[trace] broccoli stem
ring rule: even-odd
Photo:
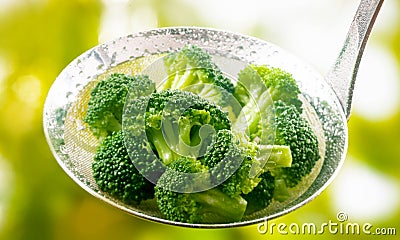
[[[243,107],[241,111],[234,124],[233,129],[234,129],[239,132],[246,132],[250,137],[250,133],[252,133],[256,128],[258,124],[258,120],[260,117],[260,113],[257,109],[258,104],[254,101],[250,101],[248,104]]]
[[[122,127],[121,120],[117,120],[119,119],[112,117],[107,119],[108,123],[107,127],[107,131],[110,135],[113,131],[114,132],[122,130]]]
[[[193,198],[202,206],[201,212],[201,216],[205,222],[214,223],[219,223],[240,221],[242,218],[246,209],[247,201],[243,198],[241,196],[231,197],[216,188],[214,188],[203,192],[195,193],[191,193]]]
[[[161,131],[156,129],[150,128],[148,131],[148,137],[150,138],[149,141],[152,142],[159,156],[164,164],[167,165],[179,157],[169,146],[166,141],[165,142],[164,136]]]
[[[275,179],[274,183],[275,185],[273,196],[274,199],[280,202],[284,202],[286,200],[290,197],[290,194],[288,190],[284,179],[281,179],[277,178],[278,176]]]
[[[218,103],[222,103],[221,96],[222,95],[224,90],[222,88],[212,84],[206,83],[208,84],[204,84],[194,85],[193,90],[194,93],[210,101],[219,105]]]
[[[281,145],[259,145],[258,148],[259,150],[256,159],[260,161],[263,165],[264,164],[263,168],[265,171],[272,170],[276,168],[287,167],[291,167],[292,161],[292,156],[291,151],[289,146]]]
[[[258,99],[250,99],[248,103],[244,105],[235,123],[234,124],[233,129],[238,131],[245,132],[252,138],[251,136],[260,131],[260,120],[261,122],[261,126],[266,125],[265,120],[263,116],[270,114],[274,112],[268,113],[267,112],[273,104],[273,102],[270,96],[268,90],[259,96]]]
[[[255,155],[256,163],[258,164],[253,164],[250,170],[249,175],[250,178],[254,178],[258,177],[265,172],[270,171],[272,172],[283,167],[291,167],[292,163],[292,154],[289,146],[279,145],[257,145],[257,152]]]
[[[192,122],[191,122],[189,118],[182,118],[180,119],[179,130],[179,140],[181,141],[188,146],[190,146],[192,145],[191,134],[192,129],[196,123]]]
[[[197,157],[199,153],[200,147],[201,146],[195,145],[194,144],[195,142],[199,143],[201,140],[200,138],[200,141],[197,139],[198,133],[194,133],[194,137],[192,131],[195,127],[196,129],[198,125],[191,123],[187,125],[180,126],[179,131],[178,142],[176,145],[176,150],[180,155],[188,157]]]
[[[171,89],[183,89],[188,86],[192,85],[193,80],[194,82],[195,75],[193,69],[188,69],[184,71],[183,74],[179,73],[176,73],[175,77],[171,85]]]

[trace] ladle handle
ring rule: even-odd
[[[348,119],[350,115],[351,106],[355,81],[361,59],[365,46],[374,23],[383,2],[383,0],[361,0],[360,4],[352,22],[343,46],[335,63],[327,75],[327,80],[335,92],[340,101],[347,118]]]

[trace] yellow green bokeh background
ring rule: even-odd
[[[55,239],[59,240],[66,239],[225,239],[314,238],[338,239],[345,238],[398,239],[400,235],[400,23],[400,0],[386,0],[366,49],[360,70],[353,111],[349,124],[349,153],[342,170],[331,186],[312,202],[288,215],[275,219],[270,223],[314,223],[319,224],[330,221],[337,221],[337,214],[342,211],[349,215],[347,222],[370,223],[375,227],[391,228],[396,229],[396,235],[388,236],[347,235],[326,233],[318,236],[305,235],[259,234],[256,225],[238,228],[205,230],[169,226],[151,222],[130,216],[104,203],[85,192],[66,175],[58,165],[52,155],[45,140],[42,125],[42,112],[46,94],[57,75],[68,63],[83,52],[99,43],[130,33],[157,27],[189,25],[227,29],[258,37],[275,43],[291,51],[315,66],[320,72],[326,72],[338,53],[358,3],[354,0],[322,1],[315,0],[277,1],[248,0],[244,1],[209,0],[205,1],[172,0],[0,0],[0,239]]]

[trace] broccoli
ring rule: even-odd
[[[318,140],[309,123],[302,116],[294,105],[289,105],[282,101],[279,100],[274,102],[274,110],[275,114],[274,125],[265,128],[266,134],[275,134],[275,144],[289,146],[291,150],[292,158],[292,163],[291,167],[281,167],[273,169],[271,173],[275,178],[275,188],[274,199],[281,201],[286,200],[289,195],[287,188],[295,187],[306,175],[310,174],[319,158],[320,158]]]
[[[302,102],[299,97],[300,91],[296,82],[290,74],[278,68],[250,65],[240,71],[236,86],[219,70],[208,53],[198,47],[187,45],[178,52],[168,53],[164,60],[169,76],[157,92],[154,82],[144,75],[129,76],[122,74],[112,74],[109,78],[99,81],[92,91],[84,121],[88,124],[89,128],[100,141],[92,163],[93,176],[100,190],[127,204],[139,204],[144,200],[154,198],[163,217],[169,220],[190,223],[223,223],[239,221],[246,215],[265,209],[273,200],[283,202],[292,196],[290,190],[298,185],[313,169],[320,157],[317,138],[308,122],[302,115]],[[230,112],[224,110],[233,107],[226,97],[233,94],[242,107],[240,112],[234,112],[235,118],[231,118]]]
[[[111,133],[122,129],[122,114],[127,94],[130,93],[131,97],[135,96],[136,97],[148,95],[155,91],[155,83],[148,78],[148,76],[142,75],[131,76],[123,74],[116,73],[109,75],[109,77],[99,81],[92,90],[91,93],[84,121],[88,124],[89,128],[96,137],[103,138]]]
[[[205,156],[201,160],[205,166],[209,167],[210,169],[211,180],[215,186],[218,186],[222,191],[231,196],[237,196],[248,189],[252,189],[257,183],[257,179],[250,178],[249,175],[253,162],[253,158],[246,156],[245,149],[239,147],[235,137],[230,130],[223,129],[217,132],[213,142],[208,146]]]
[[[230,130],[218,130],[218,132],[213,143],[207,148],[207,152],[202,160],[203,164],[210,168],[211,179],[222,191],[231,196],[236,196],[242,194],[247,194],[254,189],[263,178],[259,176],[264,172],[279,167],[290,167],[292,160],[291,152],[289,147],[276,145],[267,146],[259,145],[252,143],[247,143],[243,146]]]
[[[224,193],[217,188],[212,188],[208,190],[199,192],[183,191],[180,192],[171,190],[177,188],[189,190],[206,181],[207,181],[207,168],[198,160],[191,158],[182,157],[173,162],[160,178],[155,189],[155,195],[159,209],[166,219],[173,221],[192,223],[223,223],[239,221],[241,220],[245,211],[247,203],[241,196],[232,197]],[[199,180],[196,173],[202,173],[203,179]],[[193,173],[191,174],[178,174],[180,173]]]
[[[257,211],[261,210],[265,208],[270,204],[274,197],[275,185],[275,180],[270,171],[267,171],[262,173],[259,177],[260,181],[254,189],[250,192],[242,195],[243,197],[247,202],[246,214],[250,214]]]
[[[270,124],[272,122],[265,122],[264,116],[274,114],[271,110],[270,106],[273,105],[273,101],[279,100],[291,105],[295,106],[298,111],[302,112],[302,102],[299,100],[298,95],[300,91],[294,78],[288,73],[278,68],[268,67],[265,65],[250,65],[239,72],[238,81],[234,95],[243,107],[238,117],[234,127],[238,131],[245,131],[251,140],[261,141],[265,143],[271,144],[270,136],[265,136],[263,132],[263,125]]]
[[[124,114],[123,124],[129,152],[135,164],[144,175],[150,175],[156,179],[164,170],[164,165],[168,165],[182,156],[196,158],[203,155],[212,138],[214,131],[218,131],[222,129],[230,129],[231,123],[227,115],[216,105],[190,92],[179,90],[164,90],[150,95],[150,96],[133,99],[128,99]]]
[[[258,66],[254,65],[250,65],[239,72],[239,81],[235,90],[235,96],[243,107],[233,127],[235,131],[242,134],[246,131],[246,134],[240,138],[255,143],[261,146],[270,145],[286,146],[290,148],[292,158],[292,162],[291,166],[277,166],[262,172],[260,177],[261,181],[253,190],[247,194],[243,195],[249,202],[249,212],[256,211],[268,205],[272,198],[278,201],[284,201],[291,196],[288,188],[295,187],[304,177],[310,173],[320,157],[317,138],[308,122],[301,116],[302,110],[302,103],[298,96],[300,92],[296,82],[290,74],[278,68],[271,68],[264,65]],[[264,200],[257,202],[257,198]]]
[[[233,94],[234,90],[234,86],[230,79],[226,77],[223,73],[212,60],[211,56],[204,50],[199,47],[192,45],[187,45],[177,52],[169,53],[164,59],[164,63],[167,69],[168,77],[166,81],[161,85],[161,90],[172,89],[179,89],[193,92],[206,99],[218,104],[223,107],[229,103],[228,96]]]
[[[252,201],[259,197],[264,197],[265,193],[253,193],[261,183],[267,190],[274,189],[274,180],[266,175],[270,169],[277,167],[290,166],[292,160],[289,147],[283,146],[263,146],[261,151],[251,146],[245,148],[237,141],[231,130],[223,129],[218,131],[212,144],[207,148],[207,152],[204,157],[196,158],[181,157],[171,163],[157,183],[155,194],[159,208],[165,218],[175,221],[194,223],[219,223],[239,221],[248,207],[252,209],[259,208],[261,203],[267,206],[272,197],[268,199],[260,199],[256,202],[251,202],[256,206],[248,206],[245,196]],[[250,170],[253,164],[260,164],[260,158],[268,158],[267,163],[262,166],[262,171],[254,177],[250,177]],[[211,189],[197,192],[208,186]],[[267,147],[271,154],[265,155]],[[204,173],[190,175],[181,173]],[[271,197],[273,192],[269,191]]]
[[[154,198],[154,185],[145,179],[137,170],[130,159],[126,148],[124,144],[124,137],[122,131],[117,131],[104,138],[97,150],[95,154],[93,163],[92,164],[93,176],[99,189],[120,200],[126,204],[138,204],[144,200]]]

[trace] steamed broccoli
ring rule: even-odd
[[[259,177],[260,181],[254,189],[250,192],[242,195],[243,197],[247,202],[246,214],[250,214],[257,211],[261,210],[265,208],[270,204],[274,197],[275,185],[275,180],[270,171],[267,171],[262,173]]]
[[[203,160],[204,165],[210,168],[211,180],[215,182],[221,190],[231,196],[236,196],[242,194],[247,194],[253,190],[263,178],[259,177],[262,173],[278,167],[291,167],[292,157],[289,147],[285,146],[272,145],[268,146],[259,145],[252,143],[241,144],[238,138],[229,130],[219,130],[214,141],[208,148]],[[252,175],[252,167],[254,172]]]
[[[89,128],[97,138],[102,138],[111,134],[111,133],[122,129],[122,115],[123,109],[128,91],[133,96],[139,97],[148,95],[155,91],[155,83],[148,78],[148,76],[142,75],[131,76],[123,74],[115,73],[109,76],[109,77],[99,81],[92,90],[88,104],[88,106],[84,120],[89,126]]]
[[[92,164],[93,176],[99,189],[118,199],[127,204],[138,204],[144,200],[154,198],[154,185],[145,179],[138,171],[133,164],[128,154],[124,144],[124,137],[122,131],[117,131],[104,138],[97,150],[95,154],[93,163]]]
[[[216,66],[208,53],[196,46],[185,46],[181,51],[168,54],[164,60],[169,76],[157,92],[154,82],[144,75],[130,76],[119,74],[112,74],[108,79],[100,81],[92,91],[85,120],[93,134],[101,140],[92,164],[93,176],[100,190],[127,204],[137,204],[146,199],[155,198],[162,216],[171,221],[194,223],[223,223],[240,221],[245,214],[251,214],[267,207],[273,200],[284,201],[291,195],[290,189],[298,185],[313,169],[320,156],[317,138],[308,122],[302,115],[302,103],[299,98],[300,91],[296,82],[290,74],[280,69],[263,66],[250,65],[238,73],[239,81],[235,87]],[[232,120],[220,100],[229,107],[231,103],[226,100],[226,93],[232,94],[243,107]],[[201,86],[193,91],[192,86]]]
[[[295,187],[303,178],[311,172],[319,158],[319,151],[317,138],[308,122],[302,117],[302,103],[298,96],[300,92],[296,82],[290,74],[278,68],[271,68],[264,65],[258,66],[254,65],[250,65],[239,72],[239,83],[235,90],[235,95],[238,100],[243,106],[237,120],[234,124],[234,128],[236,132],[242,132],[247,131],[245,136],[241,138],[255,143],[261,144],[286,146],[290,148],[292,157],[292,166],[282,166],[271,169],[261,175],[263,180],[246,197],[251,205],[252,211],[255,211],[269,204],[271,198],[280,201],[284,201],[290,196],[290,192],[289,188]],[[255,197],[265,200],[263,201],[249,201]],[[263,193],[265,197],[260,197]]]
[[[289,105],[280,100],[274,102],[274,110],[275,114],[274,125],[264,129],[267,134],[275,134],[275,144],[289,146],[291,150],[293,160],[291,167],[285,167],[273,169],[271,173],[275,178],[275,189],[279,189],[279,191],[275,190],[275,199],[279,201],[283,201],[288,197],[287,188],[295,187],[306,175],[310,174],[320,157],[319,152],[318,140],[309,123],[302,116],[294,105]]]
[[[271,137],[263,135],[263,125],[270,124],[263,117],[266,115],[273,115],[274,113],[270,111],[274,101],[280,100],[290,105],[295,106],[298,111],[302,112],[302,104],[298,97],[300,91],[294,78],[288,73],[278,68],[274,68],[263,65],[250,65],[240,71],[238,78],[238,83],[235,89],[235,96],[239,102],[243,105],[243,107],[238,117],[238,120],[235,124],[235,128],[239,131],[247,131],[247,133],[252,140],[260,140],[264,142],[266,141],[270,144],[270,139],[265,140],[266,137]]]
[[[192,223],[223,223],[241,221],[246,208],[246,201],[240,196],[232,197],[224,193],[217,188],[212,188],[208,190],[200,192],[191,192],[190,190],[207,180],[207,168],[198,160],[191,158],[186,158],[182,157],[173,162],[168,169],[160,178],[155,189],[155,195],[160,210],[166,219],[173,221]],[[199,180],[194,173],[202,173],[203,179]],[[180,192],[170,190],[177,188],[185,190]],[[176,174],[179,173],[193,173],[191,174]]]
[[[257,184],[257,179],[248,177],[252,166],[254,159],[246,155],[245,149],[239,147],[238,143],[230,130],[225,130],[225,129],[217,132],[213,142],[207,149],[206,153],[202,161],[204,165],[210,168],[211,181],[222,190],[222,191],[231,196],[235,196],[239,195],[244,191],[251,189]]]
[[[181,157],[171,163],[157,183],[155,196],[161,211],[168,220],[196,223],[217,223],[237,221],[241,219],[246,209],[259,209],[262,203],[265,208],[272,198],[274,187],[274,178],[266,174],[271,170],[282,167],[289,167],[292,161],[290,149],[285,146],[245,146],[236,140],[232,132],[226,128],[218,131],[213,142],[209,146],[204,157],[196,158]],[[255,176],[251,176],[250,172],[253,165],[258,165],[260,170]],[[195,173],[202,172],[202,175],[179,175],[183,173]],[[210,190],[197,192],[197,189],[201,189],[210,185]],[[259,184],[270,192],[260,192]],[[247,206],[246,197],[251,201],[252,206]],[[271,198],[264,198],[268,193]],[[257,197],[264,197],[255,201]],[[263,160],[267,163],[262,164]]]
[[[207,147],[210,142],[214,132],[223,129],[230,129],[231,123],[225,112],[222,111],[219,107],[200,97],[192,93],[179,90],[165,90],[150,95],[150,96],[137,98],[127,102],[123,123],[125,127],[124,130],[127,136],[128,150],[131,154],[133,160],[144,174],[153,174],[156,178],[158,173],[163,171],[163,167],[160,163],[167,165],[171,163],[182,156],[195,158],[203,155]]]
[[[302,103],[298,98],[300,91],[296,82],[296,81],[291,74],[279,68],[271,67],[264,65],[257,65],[251,64],[240,71],[238,77],[238,84],[235,89],[235,95],[239,101],[244,105],[248,103],[251,96],[258,101],[260,96],[266,91],[270,97],[268,100],[274,101],[279,100],[286,102],[287,104],[294,105],[300,112]]]
[[[202,97],[213,102],[225,105],[229,103],[224,102],[226,95],[231,95],[234,91],[234,86],[230,79],[223,74],[223,73],[212,60],[211,56],[204,50],[199,47],[192,45],[187,45],[177,52],[169,53],[164,59],[164,63],[167,69],[168,77],[166,81],[161,85],[161,90],[172,89],[179,89],[193,92]]]

